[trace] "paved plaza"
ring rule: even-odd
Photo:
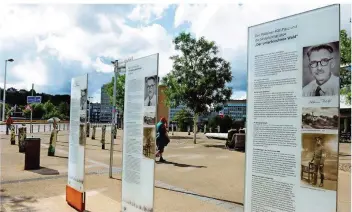
[[[155,211],[160,212],[182,211],[187,212],[243,211],[243,205],[245,160],[245,153],[225,149],[224,145],[225,141],[208,139],[202,133],[197,134],[198,140],[197,145],[193,144],[192,135],[188,136],[187,133],[177,133],[173,136],[171,142],[165,151],[165,159],[169,162],[161,164],[156,163],[155,202]],[[1,189],[2,211],[6,212],[15,211],[50,211],[65,212],[75,211],[67,205],[65,198],[65,187],[67,183],[68,151],[68,130],[59,132],[55,158],[47,156],[50,133],[46,132],[35,133],[34,137],[41,137],[41,170],[24,171],[24,154],[18,152],[18,145],[10,146],[9,136],[1,134]],[[110,139],[109,130],[106,136],[106,150],[102,150],[100,142],[101,130],[97,128],[96,140],[87,137],[86,156],[86,171],[87,211],[95,212],[106,211],[120,211],[121,191],[122,142],[121,135],[123,131],[119,130],[114,147],[114,158],[113,179],[109,179],[108,174]],[[341,144],[340,148],[339,197],[339,212],[347,212],[351,210],[351,177],[350,164],[351,156],[349,144]]]

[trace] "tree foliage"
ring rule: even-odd
[[[231,82],[232,78],[230,63],[226,61],[222,58],[217,56],[219,50],[214,41],[208,41],[203,37],[197,39],[192,37],[190,33],[183,32],[172,41],[175,45],[175,49],[179,54],[175,55],[170,58],[173,62],[173,67],[170,73],[169,73],[162,79],[162,83],[166,85],[168,89],[164,90],[166,97],[166,103],[172,107],[176,107],[180,105],[184,105],[191,109],[194,113],[194,130],[196,133],[196,122],[199,115],[208,113],[211,106],[221,104],[229,100],[232,93],[232,89],[227,87],[227,83]],[[196,137],[194,134],[194,144],[196,141]]]
[[[125,86],[125,75],[119,75],[117,79],[116,86],[116,99],[117,109],[121,111],[122,113],[124,110],[124,104]],[[113,77],[110,83],[107,84],[105,88],[105,93],[106,91],[109,96],[112,103],[113,101],[113,93],[114,77]]]
[[[179,111],[175,114],[175,115],[172,121],[176,122],[179,130],[182,131],[187,131],[187,127],[192,125],[192,120],[193,116],[190,111],[186,110],[187,109],[183,109]]]
[[[215,116],[211,118],[210,119],[208,123],[207,129],[208,128],[212,128],[213,133],[214,132],[217,132],[217,127],[220,126],[220,133],[226,133],[231,129],[233,125],[233,121],[231,117],[227,115],[226,115],[222,118],[219,116]]]
[[[345,30],[341,30],[340,35],[340,53],[341,57],[340,61],[342,66],[351,66],[351,41],[351,37],[348,37],[347,33]],[[350,105],[351,103],[351,67],[350,67],[349,71],[347,68],[342,67],[340,69],[341,91],[340,89],[341,94],[345,96],[346,98],[346,103]]]

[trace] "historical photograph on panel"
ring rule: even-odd
[[[143,130],[143,155],[146,157],[154,160],[155,158],[156,145],[155,144],[155,128],[153,127],[145,127]]]
[[[87,102],[87,89],[83,89],[81,90],[80,101],[80,110],[85,110]]]
[[[143,122],[145,127],[155,127],[156,123],[156,121],[155,112],[144,111],[144,115],[143,119],[144,118]]]
[[[338,161],[338,136],[334,134],[324,134],[308,133],[306,134],[302,134],[301,166],[301,186],[305,187],[318,188],[328,190],[337,191]]]
[[[157,75],[153,75],[155,76],[149,76],[145,78],[145,87],[144,104],[146,106],[156,106],[157,100],[157,82],[158,78]]]
[[[339,51],[339,42],[333,42],[329,43],[311,46],[305,47],[303,49],[303,84],[302,82],[303,90],[303,96],[306,97],[329,96],[335,96],[339,94],[339,70],[340,66]]]
[[[338,115],[338,108],[332,107],[310,107],[306,108],[302,108],[302,129],[325,129],[338,130],[338,120],[339,122]]]

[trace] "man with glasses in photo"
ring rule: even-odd
[[[336,65],[335,57],[334,59],[333,55],[334,49],[330,45],[325,44],[312,47],[308,50],[307,54],[309,61],[309,68],[311,73],[315,80],[312,81],[303,88],[303,96],[333,96],[338,95],[339,89],[339,77],[333,75],[332,71]]]
[[[156,81],[155,77],[148,77],[146,80],[147,93],[147,97],[145,99],[145,106],[156,106]]]

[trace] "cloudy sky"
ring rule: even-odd
[[[136,58],[160,52],[159,72],[161,77],[170,71],[172,65],[169,57],[174,54],[172,40],[180,31],[187,31],[193,33],[196,37],[204,36],[208,39],[213,40],[220,46],[222,56],[232,63],[232,70],[234,78],[231,84],[233,88],[233,98],[244,98],[246,90],[246,57],[247,27],[253,25],[290,15],[323,6],[325,3],[317,4],[281,5],[277,4],[261,5],[256,4],[198,5],[160,5],[16,5],[0,6],[0,61],[4,61],[9,58],[13,58],[15,62],[8,64],[7,88],[12,87],[30,89],[33,82],[37,92],[44,92],[54,94],[70,94],[70,79],[89,72],[89,95],[94,97],[94,101],[100,101],[100,87],[111,80],[113,68],[111,64],[111,60],[128,58],[132,56]],[[351,5],[341,5],[341,27],[351,33],[351,26],[349,22],[351,11]],[[0,67],[0,85],[3,86],[4,72]]]

